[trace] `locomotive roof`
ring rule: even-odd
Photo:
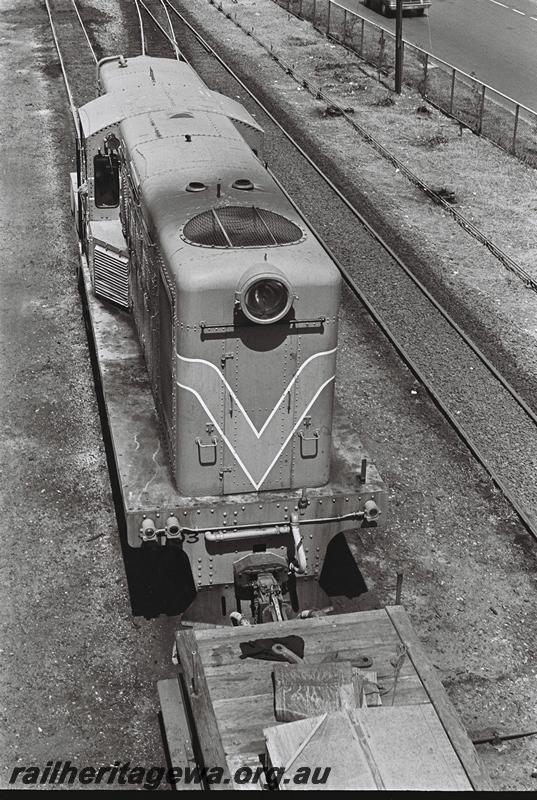
[[[337,270],[314,236],[307,236],[307,226],[245,141],[234,121],[262,132],[262,128],[239,103],[210,90],[187,64],[169,59],[142,57],[129,59],[127,67],[121,67],[118,58],[102,64],[99,73],[105,94],[80,109],[80,118],[86,138],[111,124],[118,124],[128,170],[136,188],[150,235],[157,242],[176,280],[188,278],[203,283],[206,269],[211,273],[210,284],[231,280],[231,272],[244,270],[244,262],[252,263],[252,245],[244,244],[245,257],[237,257],[237,246],[223,247],[215,242],[195,241],[183,234],[184,226],[195,217],[217,210],[215,225],[222,224],[218,212],[226,207],[227,220],[236,215],[238,225],[249,217],[262,228],[268,223],[279,227],[278,232],[293,229],[286,221],[294,223],[299,229],[298,237],[286,239],[290,247],[300,241],[300,261],[304,278],[310,283],[325,284],[329,273],[335,281]],[[298,255],[286,246],[269,247],[272,242],[258,246],[271,252],[258,256],[284,269],[292,269]],[[184,248],[196,250],[196,271],[182,269]],[[213,271],[216,253],[220,265],[228,264],[229,270]],[[251,189],[239,188],[237,181],[247,182]],[[199,191],[191,190],[192,183],[202,187]]]
[[[140,115],[124,120],[120,127],[121,136],[129,156],[131,171],[144,209],[147,222],[152,234],[158,238],[167,237],[166,230],[175,242],[175,249],[180,245],[179,228],[198,213],[210,208],[224,205],[247,206],[258,205],[270,209],[277,207],[289,217],[298,218],[291,205],[284,200],[274,182],[231,122],[216,113],[185,112],[177,114],[159,111]],[[253,188],[249,190],[232,187],[237,180],[250,182]],[[188,191],[191,184],[204,188],[198,191]]]
[[[109,126],[136,115],[158,110],[199,110],[219,114],[242,123],[260,132],[262,128],[240,103],[219,93],[209,90],[188,64],[172,59],[139,56],[120,63],[119,56],[100,65],[99,72],[100,81],[104,93],[79,109],[79,116],[84,134],[87,138]]]
[[[264,259],[276,267],[296,272],[296,258],[300,258],[302,276],[311,284],[326,284],[329,274],[335,282],[337,271],[314,236],[310,235],[304,222],[231,122],[218,114],[194,113],[190,116],[169,114],[165,112],[151,112],[124,121],[119,128],[150,236],[158,245],[176,281],[192,281],[213,286],[237,279],[247,265]],[[245,243],[225,245],[216,236],[207,242],[206,231],[212,217],[216,228],[228,219],[234,231],[273,224],[277,239],[269,242],[270,232],[255,245],[245,234]],[[188,235],[184,228],[196,217],[204,232],[197,241]],[[278,237],[283,232],[292,231],[284,242]],[[300,255],[289,250],[300,242]],[[196,270],[184,269],[195,258]],[[252,188],[246,189],[236,182],[243,181]],[[201,190],[188,191],[192,183]],[[222,268],[215,275],[215,262]],[[255,248],[262,249],[257,256]]]

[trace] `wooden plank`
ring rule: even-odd
[[[321,765],[331,769],[325,789],[376,789],[392,791],[471,791],[471,785],[433,707],[429,705],[411,707],[363,709],[332,713],[271,728],[264,730],[270,762],[274,766],[284,767],[289,780],[287,784],[280,784],[280,788],[305,788],[294,785],[293,776],[303,766]]]
[[[218,723],[220,724],[221,704],[229,704],[236,703],[241,705],[246,699],[254,704],[259,700],[269,694],[273,697],[271,683],[264,682],[254,689],[250,685],[245,687],[245,693],[235,691],[232,696],[226,697],[226,692],[223,686],[219,685],[219,692],[215,692],[209,682],[209,688]],[[418,676],[414,675],[400,677],[396,691],[395,705],[404,705],[427,704],[431,702]],[[380,696],[383,704],[391,705],[392,694],[389,687],[385,688],[386,684],[379,680],[381,688]]]
[[[240,661],[238,657],[235,661],[220,667],[203,665],[213,702],[222,699],[238,698],[266,693],[271,685],[271,675],[276,662],[263,661],[251,659]],[[429,702],[428,697],[411,662],[407,659],[401,669],[396,696],[396,704],[409,703]],[[395,647],[384,648],[381,661],[373,652],[373,668],[377,672],[379,684],[383,687],[383,696],[387,697],[386,702],[391,703],[391,695],[388,700],[386,692],[393,684],[393,668],[389,661],[395,652]],[[336,654],[329,650],[324,654],[318,654],[305,658],[304,663],[310,665],[317,665],[325,663],[325,658]]]
[[[325,720],[327,714],[323,714],[297,721],[293,724],[286,724],[271,727],[263,730],[270,766],[288,769],[305,744]]]
[[[265,623],[254,627],[251,638],[286,636],[292,634],[303,635],[303,633],[309,631],[313,634],[323,635],[327,629],[345,629],[357,623],[361,626],[369,627],[373,630],[379,625],[389,623],[388,617],[384,609],[377,610],[363,611],[317,617],[306,619],[294,619],[281,622]],[[245,631],[244,626],[239,627],[223,627],[212,630],[196,630],[196,637],[199,642],[200,652],[203,648],[203,643],[216,644],[223,641],[231,643],[244,638]]]
[[[408,655],[416,670],[435,710],[463,766],[474,789],[482,791],[491,789],[490,781],[464,728],[452,704],[433,667],[430,663],[413,629],[406,613],[401,606],[386,607],[386,611],[406,648]]]
[[[202,668],[194,631],[180,631],[176,637],[177,651],[188,693],[188,697],[196,724],[196,730],[203,758],[204,764],[208,769],[219,768],[223,769],[223,781],[219,784],[212,784],[216,790],[224,790],[228,788],[231,778],[222,744],[213,706],[204,672]],[[228,786],[223,782],[227,780]]]
[[[329,658],[333,661],[350,661],[357,660],[364,655],[368,655],[372,658],[384,654],[388,660],[394,655],[399,640],[393,629],[377,632],[373,635],[357,637],[355,631],[351,629],[348,636],[354,638],[346,640],[341,631],[327,631],[324,636],[302,636],[305,643],[304,660],[319,656],[315,661],[320,662]],[[241,658],[240,641],[230,645],[217,645],[199,649],[204,666],[222,667],[235,664],[239,661],[247,662],[258,661],[263,659],[249,657]],[[251,641],[246,637],[241,641],[246,642]]]
[[[328,627],[322,631],[293,626],[288,634],[299,635],[304,639],[305,645],[304,658],[317,654],[327,657],[328,652],[332,660],[351,660],[362,655],[374,655],[375,649],[382,648],[382,652],[390,652],[392,656],[400,639],[387,617],[374,626],[369,625],[365,626],[355,622],[345,627]],[[235,635],[230,639],[215,641],[200,640],[197,636],[198,647],[204,666],[222,666],[236,663],[241,656],[240,643],[264,637],[268,631],[255,631],[255,629],[242,626],[232,631]],[[285,634],[280,630],[279,634],[280,638]],[[238,636],[234,633],[239,630]]]
[[[355,693],[351,662],[333,662],[316,665],[303,664],[291,665],[276,664],[273,669],[275,712],[276,719],[281,722],[303,719],[327,712],[355,708],[359,703],[359,696]]]
[[[334,659],[337,665],[342,656],[349,658],[368,655],[373,659],[373,668],[383,689],[383,701],[387,707],[391,702],[390,688],[395,674],[391,662],[402,639],[407,644],[389,615],[384,612],[361,612],[342,616],[335,625],[322,618],[256,626],[255,630],[231,629],[181,632],[178,636],[178,649],[187,685],[191,690],[193,680],[198,689],[190,697],[206,766],[219,766],[232,771],[244,764],[258,769],[264,751],[263,728],[274,726],[275,718],[271,674],[275,667],[292,669],[276,662],[253,659],[240,659],[240,642],[263,636],[272,638],[293,633],[303,636],[305,643],[305,664],[315,665],[326,664],[325,659]],[[396,705],[430,703],[430,698],[409,648],[409,656],[403,663],[397,686]],[[257,786],[246,784],[235,788],[263,788],[260,782]],[[368,616],[367,624],[361,624],[361,616]],[[367,671],[355,670],[358,675]]]
[[[375,790],[384,788],[382,778],[362,731],[358,731],[346,712],[334,712],[311,718],[293,722],[270,728],[264,730],[267,752],[271,766],[285,770],[279,785],[280,789],[307,790]],[[295,784],[294,778],[302,769],[316,767],[329,770],[327,782],[321,785]]]
[[[363,717],[363,713],[358,709],[347,711],[350,720],[353,724],[354,733],[363,752],[368,766],[377,788],[381,790],[386,789],[385,783],[366,734],[362,726],[357,721]],[[349,765],[349,769],[354,769],[354,765]]]
[[[306,640],[305,644],[304,663],[314,664],[346,662],[351,662],[354,666],[359,662],[362,655],[368,655],[371,659],[374,666],[381,673],[387,675],[393,671],[391,660],[395,654],[396,641],[369,643],[366,649],[360,645],[353,651],[347,648],[345,652],[348,657],[342,658],[338,642],[326,641],[324,647],[319,643]],[[212,675],[223,674],[240,666],[245,675],[253,665],[265,663],[270,664],[281,663],[276,659],[272,660],[257,658],[241,659],[238,648],[234,653],[228,652],[224,662],[216,664],[212,658],[204,658],[201,653],[202,662],[208,676]]]
[[[244,756],[254,756],[259,759],[264,753],[264,745],[262,731],[264,726],[274,725],[276,722],[274,714],[274,698],[272,688],[269,693],[252,698],[246,697],[242,699],[222,700],[214,704],[215,712],[217,719],[223,748],[228,758],[233,753],[238,753]]]
[[[255,675],[244,681],[242,693],[240,689],[240,680],[232,682],[223,675],[221,680],[215,682],[213,677],[207,681],[218,721],[220,722],[219,702],[234,702],[241,703],[245,697],[249,697],[252,702],[256,703],[256,698],[260,698],[267,694],[272,694],[272,686],[269,672],[266,680],[256,679]],[[395,705],[415,705],[423,703],[430,703],[429,697],[417,675],[414,671],[409,675],[400,674],[395,699]],[[384,679],[378,678],[378,682],[381,688],[381,696],[383,704],[391,705],[393,679],[391,677]],[[231,685],[233,691],[228,690]]]
[[[225,699],[213,700],[213,706],[228,764],[233,753],[237,753],[244,758],[252,758],[258,761],[264,750],[262,732],[263,728],[273,726],[276,722],[274,711],[274,697],[271,682],[264,687],[269,690],[262,694]],[[414,687],[410,692],[405,691],[404,684],[400,677],[397,695],[397,703],[403,705],[412,704],[417,691]],[[413,679],[419,683],[419,691],[423,702],[430,702],[416,675]],[[384,701],[389,704],[389,698]]]
[[[274,665],[281,662],[255,658],[240,659],[240,650],[236,650],[234,654],[226,658],[225,663],[216,665],[201,656],[203,667],[207,678],[230,676],[230,681],[240,681],[239,674],[245,678],[249,675],[262,675],[270,673]],[[349,662],[353,665],[353,655],[355,662],[364,651],[361,647],[356,650],[354,654],[349,650],[344,651],[351,657],[343,659],[339,657],[341,651],[333,643],[327,642],[325,648],[319,652],[312,652],[308,650],[309,640],[306,640],[304,663],[312,665],[320,665],[326,663],[340,663]],[[391,661],[395,655],[398,642],[380,643],[368,648],[367,653],[372,659],[372,668],[376,669],[383,679],[393,675],[394,669]],[[401,674],[417,674],[414,668],[406,659],[401,666]]]
[[[266,786],[266,779],[264,773],[264,753],[261,749],[258,753],[246,754],[244,753],[228,754],[227,759],[229,768],[232,775],[236,776],[238,772],[246,768],[250,768],[251,779],[244,782],[234,782],[230,788],[234,790],[263,790]],[[247,775],[247,769],[241,773]]]
[[[170,766],[175,769],[196,768],[196,763],[193,751],[191,735],[184,707],[181,689],[177,677],[158,681],[157,686],[163,723],[170,760]],[[188,785],[182,781],[173,784],[174,790],[188,790],[192,789],[201,790],[201,785],[193,783]]]
[[[362,730],[367,741],[386,790],[395,791],[470,791],[472,787],[457,754],[454,750],[433,707],[429,704],[409,707],[382,707],[350,711],[349,716],[355,723],[358,730]]]

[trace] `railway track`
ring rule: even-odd
[[[411,266],[403,261],[369,224],[363,215],[300,144],[296,135],[277,119],[264,102],[226,62],[188,18],[188,12],[178,10],[169,0],[163,0],[173,17],[175,36],[187,58],[207,82],[224,92],[233,93],[256,117],[266,132],[269,145],[268,161],[275,177],[286,175],[290,155],[301,160],[301,173],[282,178],[283,187],[294,197],[300,197],[300,209],[310,221],[315,220],[320,197],[324,208],[329,209],[329,218],[312,225],[337,264],[352,294],[362,303],[453,428],[506,497],[533,536],[537,538],[537,492],[530,463],[537,467],[537,415],[524,399],[413,273]],[[353,241],[342,240],[337,231],[354,227],[357,232]],[[356,261],[356,254],[375,251],[375,257]]]
[[[293,66],[280,61],[281,65],[294,79],[315,96],[338,110],[341,117],[386,160],[390,163],[433,202],[442,207],[444,211],[452,217],[463,230],[487,248],[501,264],[520,280],[525,286],[533,291],[537,291],[537,281],[521,266],[472,223],[470,219],[458,210],[431,186],[423,181],[415,172],[383,145],[349,114],[342,105],[316,87],[312,85],[294,70]],[[341,38],[327,33],[326,38],[354,54],[353,49],[347,46]],[[305,19],[287,7],[286,12],[300,20]],[[266,44],[256,38],[259,44],[267,50]],[[240,23],[235,20],[236,24],[240,27]],[[278,55],[272,56],[278,60]]]
[[[76,0],[45,0],[45,6],[65,85],[72,114],[75,114],[76,107],[90,100],[94,93],[94,85],[87,82],[88,70],[94,71],[96,63],[102,54],[93,46],[88,29],[88,22],[84,20],[79,6]],[[79,88],[76,98],[71,88],[75,83]]]

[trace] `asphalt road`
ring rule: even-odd
[[[404,16],[403,37],[445,61],[455,66],[522,104],[537,111],[537,0],[443,0],[432,0],[432,4],[427,17]],[[362,0],[337,0],[339,3],[391,31],[395,30],[395,19],[386,19],[376,12],[365,8]]]

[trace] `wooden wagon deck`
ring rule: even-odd
[[[304,665],[326,662],[357,661],[369,655],[382,693],[381,714],[405,725],[402,709],[410,707],[406,726],[412,726],[418,706],[422,707],[421,731],[426,730],[421,753],[427,751],[429,788],[464,790],[488,788],[488,781],[472,744],[419,642],[402,607],[389,607],[384,609],[248,627],[180,630],[177,635],[177,647],[180,664],[181,684],[174,678],[159,684],[162,712],[172,766],[184,768],[194,741],[198,749],[195,761],[209,768],[222,768],[224,781],[209,788],[261,788],[261,781],[256,785],[235,785],[234,777],[242,766],[259,771],[266,749],[264,730],[277,726],[274,712],[273,661],[241,657],[240,644],[258,638],[298,635],[304,640]],[[400,786],[392,775],[388,780],[389,788],[409,789],[420,765],[410,763],[400,776]],[[407,650],[394,690],[394,657],[402,644]],[[359,712],[377,724],[381,718],[376,708],[367,708]],[[398,735],[407,741],[421,732],[407,728]],[[188,729],[186,716],[191,718],[194,731]],[[330,745],[327,741],[327,758],[330,759]],[[392,700],[396,713],[390,715]],[[361,782],[356,774],[356,789]],[[393,726],[388,737],[394,738]],[[432,762],[435,774],[430,775]],[[177,788],[188,788],[179,783]]]

